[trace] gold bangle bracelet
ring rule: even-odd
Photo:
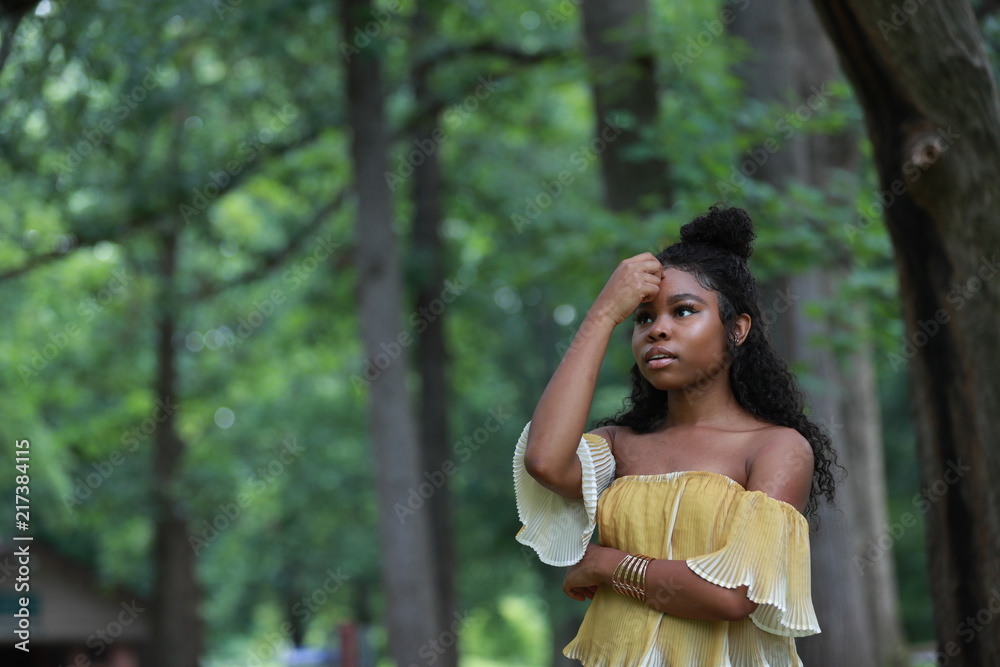
[[[627,554],[617,566],[612,577],[612,587],[617,593],[635,598],[641,601],[645,601],[646,571],[652,558],[639,554]]]

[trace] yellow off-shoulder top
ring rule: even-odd
[[[749,491],[726,475],[704,471],[685,471],[651,475],[631,475],[615,478],[615,463],[608,443],[597,434],[583,433],[577,452],[583,471],[583,499],[569,499],[548,490],[531,477],[523,467],[529,421],[518,440],[513,461],[516,504],[522,525],[515,539],[535,550],[544,564],[567,567],[581,560],[597,526],[602,545],[655,558],[685,560],[691,570],[710,582],[730,588],[748,585],[748,597],[760,606],[748,617],[737,622],[696,620],[662,613],[631,597],[620,595],[608,586],[599,586],[576,637],[563,650],[563,654],[589,667],[802,667],[793,638],[820,633],[811,598],[808,524],[799,510],[760,491]]]

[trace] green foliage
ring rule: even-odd
[[[355,234],[351,198],[313,228],[313,215],[350,185],[350,132],[345,123],[340,29],[333,4],[310,1],[217,3],[182,1],[127,4],[80,0],[24,20],[0,87],[0,272],[34,262],[39,266],[2,284],[0,353],[7,456],[12,436],[33,439],[33,498],[40,534],[67,553],[91,563],[103,583],[149,593],[152,586],[152,456],[159,415],[153,396],[163,234],[181,230],[172,309],[178,319],[176,423],[187,448],[177,492],[197,544],[211,659],[239,663],[288,617],[301,621],[311,643],[326,642],[330,627],[382,609],[373,471],[365,418],[368,397],[351,378],[364,370],[350,255]],[[820,266],[841,269],[845,281],[835,299],[805,306],[832,331],[826,342],[842,356],[870,338],[880,359],[899,347],[901,331],[889,242],[880,222],[866,219],[874,179],[868,155],[859,173],[842,173],[823,191],[795,181],[783,191],[734,174],[764,141],[861,130],[860,112],[844,83],[833,84],[830,103],[793,126],[796,105],[748,103],[732,69],[747,47],[721,36],[691,58],[688,41],[719,15],[720,3],[652,2],[650,28],[657,62],[661,115],[644,150],[671,161],[673,205],[642,220],[602,208],[599,155],[589,147],[594,128],[587,68],[579,51],[579,7],[550,0],[538,3],[434,3],[434,40],[414,38],[414,2],[403,3],[366,48],[383,56],[388,122],[393,135],[388,169],[402,177],[394,194],[403,256],[410,281],[427,263],[410,249],[413,180],[404,175],[415,148],[406,129],[418,114],[411,76],[415,63],[470,44],[493,42],[534,54],[557,53],[529,65],[486,52],[442,59],[429,76],[444,140],[438,147],[444,172],[446,277],[464,288],[444,316],[449,356],[458,604],[472,619],[461,640],[472,660],[504,659],[520,665],[548,662],[548,620],[579,610],[559,593],[554,574],[519,548],[510,471],[512,445],[590,304],[619,260],[676,241],[680,225],[721,199],[749,207],[760,229],[753,269],[762,281]],[[905,507],[917,486],[913,438],[904,415],[905,375],[880,368],[891,479],[890,516]],[[905,535],[896,553],[907,631],[914,640],[930,635],[921,528]],[[616,332],[593,404],[593,420],[618,410],[632,361],[626,330]],[[467,442],[493,410],[510,418],[475,449]],[[331,570],[348,576],[343,587],[319,597]],[[573,179],[552,196],[552,184],[567,170]],[[290,441],[303,451],[282,460]]]

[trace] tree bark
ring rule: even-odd
[[[438,113],[423,113],[434,105],[426,68],[418,68],[412,74],[418,118],[407,153],[411,146],[434,146],[435,150],[423,151],[424,160],[413,168],[413,198],[414,202],[412,272],[417,289],[415,313],[432,313],[420,320],[423,331],[417,335],[417,368],[421,386],[419,427],[422,469],[431,475],[442,473],[440,484],[428,499],[425,508],[430,513],[435,589],[440,602],[437,624],[441,629],[449,626],[456,611],[453,580],[455,565],[451,529],[450,474],[446,474],[448,457],[449,385],[447,374],[447,355],[444,332],[445,313],[433,315],[441,305],[445,260],[440,228],[443,218],[443,178],[439,152],[434,138],[435,130],[442,129]],[[433,37],[432,21],[427,3],[417,5],[413,19],[415,46],[419,48]],[[457,667],[459,651],[457,637],[456,644],[440,655],[435,664],[445,667]]]
[[[878,651],[873,633],[873,618],[859,573],[854,566],[854,533],[857,529],[858,500],[852,482],[838,485],[836,509],[821,501],[819,509],[820,529],[811,534],[813,598],[822,633],[797,640],[800,656],[804,664],[816,667],[841,667],[845,665],[879,665]],[[830,436],[841,465],[851,474],[857,467],[851,457],[852,450],[846,445],[845,418],[840,409],[840,393],[836,390],[841,380],[832,349],[817,348],[812,340],[827,335],[830,327],[807,316],[802,305],[810,301],[820,301],[832,298],[832,278],[826,271],[813,271],[808,274],[791,277],[788,281],[790,293],[797,296],[797,305],[791,309],[792,316],[781,321],[791,348],[779,352],[794,364],[804,364],[826,390],[805,392],[813,420],[820,424]]]
[[[860,340],[848,358],[829,370],[830,385],[841,388],[833,396],[844,429],[836,444],[851,467],[844,488],[849,488],[854,511],[850,514],[854,564],[868,551],[870,543],[881,543],[887,521],[888,496],[885,473],[879,402],[874,373],[871,341]],[[886,667],[906,667],[910,662],[901,620],[892,545],[888,545],[871,567],[864,570],[854,568],[861,576],[859,583],[870,625],[868,631],[877,664]],[[799,94],[804,100],[822,90],[822,84],[841,77],[833,44],[822,34],[822,25],[813,7],[807,3],[795,2],[793,8],[800,57],[796,58]],[[836,169],[854,173],[859,165],[858,135],[849,129],[839,134],[807,134],[805,138],[807,163],[803,176],[805,182],[818,188],[827,188]],[[828,270],[828,281],[833,289],[824,296],[827,301],[834,299],[837,286],[845,277],[845,269],[834,267]],[[858,308],[864,314],[865,305]]]
[[[645,213],[670,204],[669,164],[651,149],[650,134],[657,125],[659,111],[655,65],[647,28],[649,18],[646,0],[589,0],[579,5],[583,16],[583,30],[595,109],[595,138],[604,141],[605,148],[600,151],[605,204],[612,210]],[[608,132],[609,122],[621,129],[620,136],[607,141],[615,132]]]
[[[787,360],[807,366],[827,390],[806,392],[816,418],[825,425],[850,476],[838,489],[840,513],[824,505],[820,514],[822,529],[812,535],[814,599],[823,634],[798,641],[805,665],[882,664],[901,659],[903,647],[891,553],[872,568],[864,585],[852,564],[860,546],[875,537],[882,524],[871,521],[885,516],[885,484],[881,466],[855,475],[863,464],[881,463],[881,444],[876,403],[864,411],[844,412],[841,396],[875,398],[873,375],[840,373],[832,349],[816,349],[809,338],[827,333],[833,323],[818,323],[804,317],[802,305],[807,301],[828,301],[840,279],[838,271],[822,267],[801,275],[786,276],[764,292],[773,294],[782,289],[797,298],[791,317],[776,321],[775,343]],[[791,107],[810,101],[812,112],[821,112],[824,85],[837,77],[835,54],[828,41],[816,38],[820,28],[813,9],[802,3],[778,0],[777,6],[760,7],[741,5],[734,7],[733,33],[747,40],[754,54],[737,68],[752,98],[789,103]],[[778,150],[754,168],[753,177],[781,188],[796,180],[822,189],[829,182],[832,169],[855,169],[858,159],[855,136],[809,135],[808,128],[789,125],[796,133],[781,132]]]
[[[926,0],[912,6],[887,0],[813,0],[864,109],[881,187],[856,219],[843,225],[848,241],[863,233],[883,213],[894,246],[906,332],[899,351],[888,356],[893,369],[908,361],[912,375],[913,406],[923,482],[918,512],[927,512],[930,577],[940,658],[955,666],[993,665],[1000,652],[1000,633],[982,623],[985,615],[994,616],[1000,601],[1000,493],[995,480],[1000,479],[1000,422],[994,416],[1000,400],[1000,360],[996,354],[997,322],[1000,317],[1000,280],[996,280],[1000,232],[996,214],[1000,193],[1000,98],[972,9],[967,1]]]
[[[348,118],[353,134],[351,153],[357,197],[358,269],[360,320],[367,358],[371,360],[392,354],[391,362],[366,378],[369,391],[369,420],[376,467],[382,578],[385,595],[390,654],[401,667],[427,659],[420,652],[436,645],[446,629],[437,627],[439,602],[435,594],[429,513],[426,506],[411,507],[411,494],[420,486],[420,447],[407,384],[407,347],[403,342],[401,270],[393,227],[393,199],[386,180],[388,138],[386,129],[378,43],[347,56],[346,91]],[[352,45],[354,28],[372,20],[371,0],[344,0],[340,6],[344,42]]]
[[[856,504],[854,538],[854,566],[862,576],[862,588],[870,614],[880,666],[905,667],[910,663],[900,616],[893,545],[887,542],[892,536],[886,528],[890,523],[887,512],[887,497],[884,452],[881,435],[881,417],[875,378],[873,345],[869,339],[859,342],[842,367],[840,405],[844,429],[843,445],[848,452],[852,467],[847,481],[851,484]]]
[[[174,280],[177,263],[179,229],[171,222],[166,222],[160,233],[160,292],[157,304],[155,403],[161,407],[164,415],[154,434],[154,577],[154,590],[151,613],[152,633],[150,653],[154,667],[197,667],[203,650],[202,625],[199,609],[201,594],[196,571],[196,554],[190,542],[186,515],[179,508],[175,487],[181,473],[185,444],[176,430],[176,358],[174,344],[176,330],[176,304]]]

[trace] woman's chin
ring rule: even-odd
[[[655,374],[651,376],[643,374],[645,378],[653,388],[662,391],[674,391],[683,389],[688,385],[674,378],[665,377],[660,374]]]

